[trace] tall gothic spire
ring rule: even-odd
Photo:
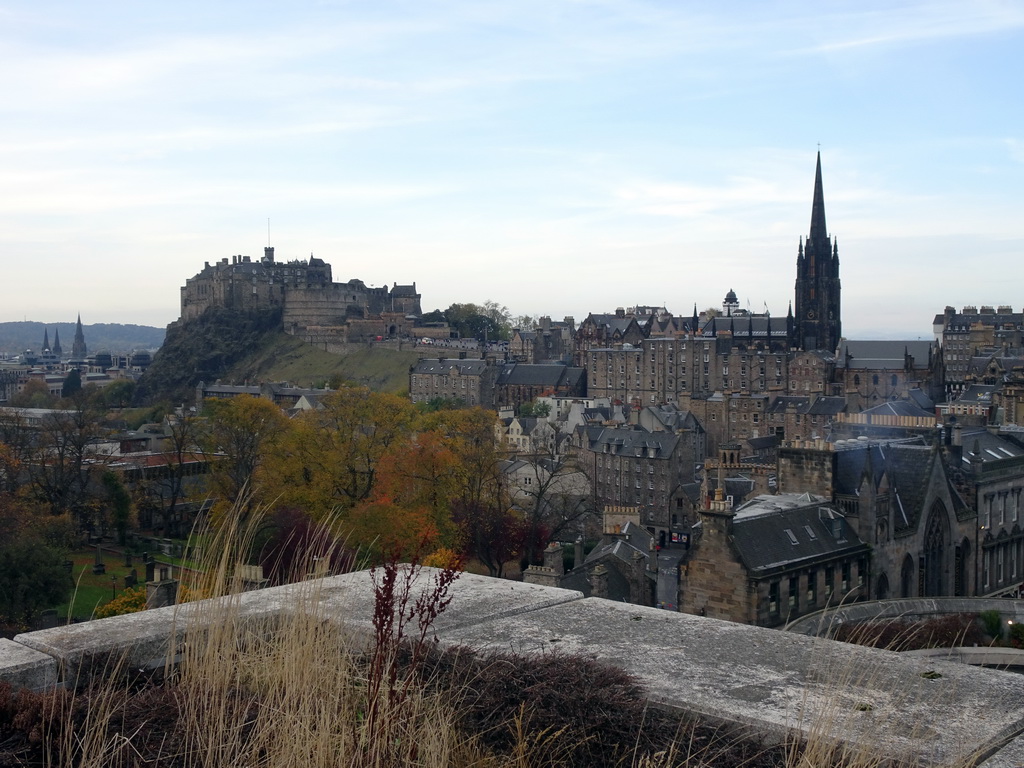
[[[807,238],[798,246],[797,275],[792,318],[787,316],[787,330],[791,333],[790,344],[795,348],[805,350],[819,349],[834,352],[841,337],[840,309],[841,305],[838,246],[829,238],[825,215],[820,150],[817,154],[810,229]]]
[[[87,350],[81,320],[79,313],[77,321],[76,330],[72,350],[72,359],[76,361],[84,361],[87,356]]]
[[[809,239],[813,243],[819,248],[828,241],[828,233],[826,224],[823,191],[820,150],[817,155],[817,161],[813,197]]]
[[[50,348],[49,338],[48,334],[48,330],[44,326],[44,339],[42,345],[42,352]]]

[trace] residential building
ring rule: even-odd
[[[700,529],[680,577],[680,610],[687,613],[768,627],[779,626],[800,616],[835,604],[866,598],[871,552],[837,508],[826,497],[807,494],[760,495],[734,508],[720,491],[707,509],[700,510]]]

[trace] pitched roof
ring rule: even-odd
[[[909,354],[913,359],[913,367],[917,369],[928,369],[932,354],[937,350],[937,343],[930,340],[855,340],[841,339],[837,363],[838,368],[881,370],[903,370],[905,366],[905,356]]]
[[[412,372],[416,374],[448,374],[453,372],[459,375],[481,375],[488,366],[487,361],[476,359],[436,358],[420,358],[415,365]]]
[[[776,496],[764,495],[755,498],[737,510],[732,525],[733,541],[744,565],[752,575],[760,575],[831,560],[843,554],[867,551],[868,547],[859,538],[840,512],[823,498],[809,495],[780,494]]]
[[[514,362],[509,362],[502,366],[497,378],[497,386],[525,386],[559,388],[570,387],[575,387],[585,374],[585,369],[557,364],[526,364]]]
[[[907,400],[898,400],[896,401],[888,401],[864,410],[863,413],[873,415],[890,415],[906,417],[922,418],[926,419],[930,418],[935,419],[935,412],[923,410],[914,403]]]
[[[640,429],[624,427],[604,427],[594,436],[588,435],[590,439],[589,450],[596,452],[604,452],[616,455],[648,457],[649,452],[653,451],[653,459],[666,459],[672,456],[680,440],[679,436],[671,432],[650,432]]]

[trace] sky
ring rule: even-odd
[[[809,229],[816,152],[821,151],[828,230],[838,239],[843,291],[843,333],[850,338],[925,338],[945,305],[1024,304],[1024,2],[703,2],[624,0],[357,0],[333,2],[34,2],[0,0],[0,320],[119,322],[163,326],[179,317],[179,286],[209,263],[238,253],[258,257],[269,241],[279,261],[315,255],[331,264],[336,282],[359,278],[369,285],[417,284],[425,311],[461,302],[497,301],[516,315],[584,316],[635,305],[658,305],[680,314],[720,304],[730,288],[748,308],[784,316],[793,295],[797,246]]]

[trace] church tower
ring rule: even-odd
[[[81,319],[79,314],[77,321],[71,356],[73,361],[84,362],[87,356],[87,349],[85,341]]]
[[[835,352],[841,336],[839,260],[837,242],[828,235],[825,216],[820,154],[819,150],[817,161],[809,236],[799,245],[795,289],[795,306],[790,343],[795,349]]]

